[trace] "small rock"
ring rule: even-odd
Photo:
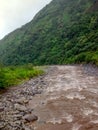
[[[14,105],[14,106],[16,110],[20,111],[23,112],[21,111],[26,111],[27,109],[25,106],[17,104]]]
[[[20,115],[24,116],[28,114],[31,114],[34,109],[27,109],[26,111],[22,111],[21,110]]]
[[[17,120],[20,120],[22,117],[23,116],[18,114],[13,116],[15,118],[17,118]]]
[[[15,102],[22,105],[22,104],[26,103],[24,104],[28,103],[28,99],[27,101],[24,97],[21,98],[16,100]]]
[[[0,107],[0,112],[4,111],[4,107]]]
[[[28,122],[33,122],[39,119],[38,118],[37,116],[32,114],[33,115],[29,114],[25,116],[24,115],[23,119]]]
[[[4,124],[6,123],[0,120],[0,130],[4,128],[6,124]]]
[[[32,130],[23,124],[23,126],[22,130]]]

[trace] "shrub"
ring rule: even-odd
[[[35,76],[37,76],[43,73],[43,71],[38,69],[39,68],[36,68],[31,65],[26,65],[28,66],[24,65],[26,66],[20,66],[6,67],[0,67],[0,89],[6,88],[10,86],[16,85],[24,81],[25,80],[27,80],[34,77]]]

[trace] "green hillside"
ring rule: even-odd
[[[3,39],[0,42],[0,62],[6,65],[15,65],[20,64],[33,63],[34,65],[53,64],[57,64],[78,63],[92,63],[98,65],[98,0],[53,0],[50,4],[45,7],[36,15],[32,21],[20,28],[16,30],[8,35]]]

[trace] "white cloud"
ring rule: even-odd
[[[38,11],[51,1],[52,0],[0,0],[0,38],[1,38],[8,33],[19,27],[24,24],[30,21]]]

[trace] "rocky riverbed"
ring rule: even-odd
[[[47,68],[47,73],[44,75],[37,78],[31,80],[19,86],[10,88],[8,91],[0,95],[0,130],[98,130],[98,69],[94,67],[90,66],[72,66],[68,65],[70,66],[51,66]]]
[[[44,82],[44,76],[39,76],[38,78],[32,79],[23,84],[16,87],[11,88],[7,91],[4,93],[0,95],[0,130],[28,130],[30,129],[26,127],[25,123],[28,122],[37,120],[39,118],[36,115],[32,114],[33,110],[33,107],[28,107],[28,104],[31,99],[36,95],[38,95],[42,93],[44,88],[46,87],[46,84]],[[32,127],[31,130],[33,129]]]

